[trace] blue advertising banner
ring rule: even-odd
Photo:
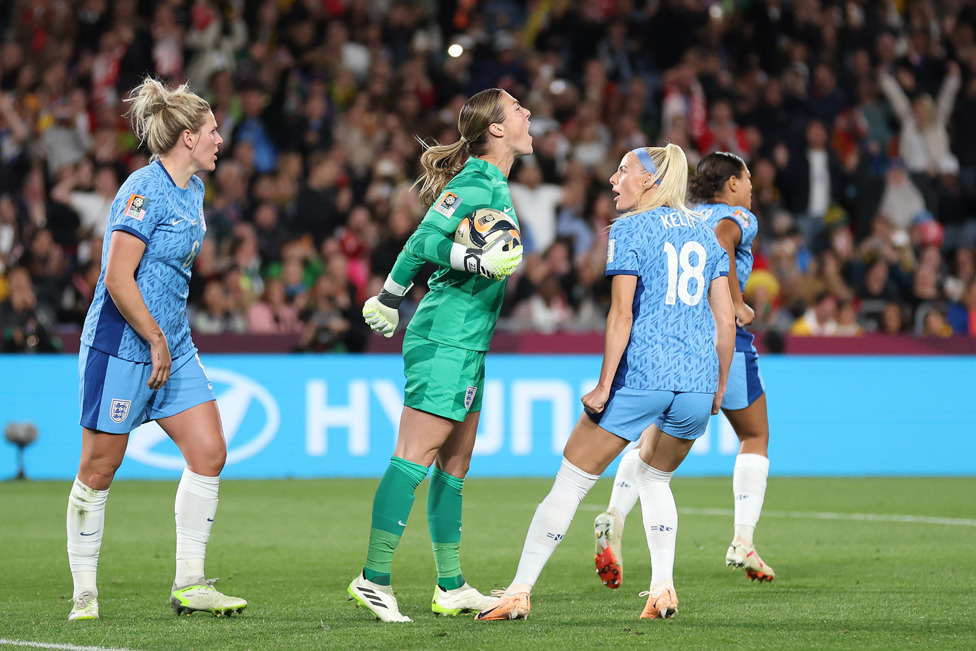
[[[761,361],[769,405],[771,474],[818,476],[861,475],[976,475],[976,357],[804,357],[764,356]],[[395,355],[213,355],[202,359],[217,393],[228,449],[224,478],[377,477],[384,471],[393,449],[402,405],[402,359]],[[554,476],[559,466],[561,450],[581,412],[580,397],[594,386],[602,359],[593,355],[498,355],[489,355],[481,424],[470,476]],[[38,440],[25,450],[27,476],[34,479],[71,479],[76,473],[80,447],[77,358],[69,355],[17,356],[0,354],[0,426],[31,422],[39,429]],[[177,478],[185,463],[159,426],[151,422],[133,431],[118,478]],[[679,471],[683,475],[730,475],[739,443],[725,417],[716,416]],[[0,479],[17,473],[15,446],[0,443]]]

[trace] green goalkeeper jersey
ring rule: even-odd
[[[421,302],[406,330],[432,341],[474,351],[488,351],[505,293],[507,280],[495,281],[475,273],[455,270],[450,267],[450,253],[455,232],[462,218],[477,209],[492,208],[505,212],[518,225],[512,202],[507,179],[495,165],[476,158],[469,158],[460,172],[450,181],[405,245],[398,257],[391,274],[394,281],[406,288],[426,260],[439,266],[429,280],[429,291]]]

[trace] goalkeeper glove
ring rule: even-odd
[[[459,244],[454,244],[451,251],[451,267],[458,270],[476,273],[493,280],[503,280],[512,274],[522,261],[523,248],[520,244],[507,251],[502,249],[507,240],[503,238],[499,238],[491,242],[485,249],[467,248]]]
[[[404,297],[412,285],[405,288],[394,281],[392,277],[388,277],[384,283],[383,288],[378,295],[370,298],[365,303],[362,311],[365,322],[374,330],[382,334],[387,338],[392,337],[399,323],[398,308]]]

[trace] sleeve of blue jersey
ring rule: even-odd
[[[120,190],[111,206],[107,231],[121,230],[131,234],[148,244],[151,236],[156,226],[164,198],[154,191],[145,183],[139,185],[126,183]],[[141,219],[127,215],[126,210],[131,199],[135,194],[146,198],[146,210]]]
[[[608,254],[605,275],[608,277],[616,275],[640,275],[640,267],[637,249],[639,244],[634,227],[634,216],[616,220],[610,230],[608,242]]]
[[[751,247],[754,238],[758,231],[758,220],[752,212],[744,207],[738,206],[733,209],[732,214],[726,217],[733,220],[739,226],[741,233],[739,246],[746,248]]]
[[[712,280],[721,276],[728,276],[730,261],[727,251],[718,242],[716,238],[714,244],[715,256],[712,257],[716,260],[714,272],[712,276]]]

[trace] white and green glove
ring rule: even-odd
[[[452,268],[458,270],[479,274],[489,279],[501,281],[511,275],[522,261],[523,247],[519,245],[507,251],[503,250],[503,246],[508,241],[504,238],[498,238],[487,245],[484,249],[472,248],[467,248],[460,244],[453,244],[450,257]]]
[[[370,298],[365,302],[362,311],[365,322],[374,330],[382,334],[387,338],[392,337],[399,323],[398,308],[404,297],[412,285],[405,288],[394,281],[392,277],[388,277],[384,283],[383,288],[378,295]]]

